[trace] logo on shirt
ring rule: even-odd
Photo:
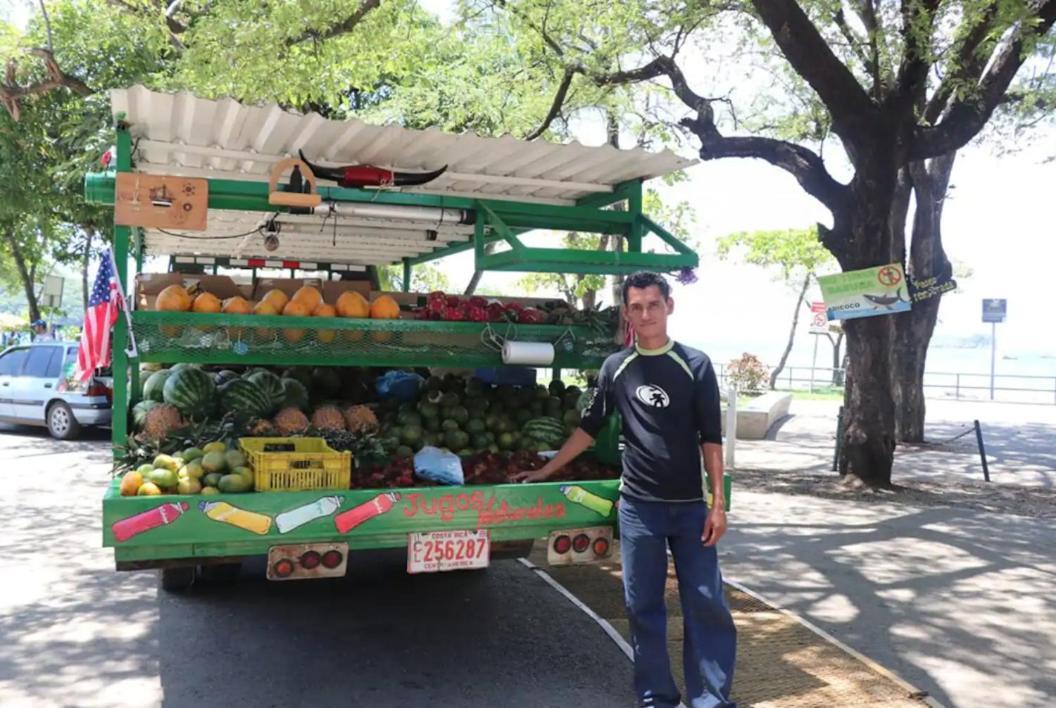
[[[653,385],[641,385],[636,390],[636,397],[643,403],[648,406],[656,408],[665,408],[669,405],[670,401],[668,394],[660,387]]]

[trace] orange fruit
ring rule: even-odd
[[[282,311],[283,316],[298,317],[305,317],[310,316],[311,311],[303,302],[296,300],[291,300]],[[283,329],[283,335],[286,340],[291,343],[296,343],[301,341],[304,337],[305,333],[305,329]]]
[[[321,293],[316,288],[309,286],[303,286],[295,292],[291,300],[304,305],[309,313],[315,310],[319,305],[323,303],[323,299]]]
[[[266,292],[260,302],[267,302],[271,304],[277,312],[281,312],[290,299],[284,291],[277,289],[273,289]]]
[[[190,310],[192,305],[192,299],[186,289],[179,285],[173,284],[163,289],[158,295],[155,302],[155,310],[160,311],[175,311],[184,312]]]
[[[370,317],[370,305],[366,299],[360,293],[353,291],[348,291],[341,294],[336,301],[336,311],[339,316],[351,318],[366,318]]]
[[[124,475],[120,484],[120,492],[121,496],[136,496],[143,483],[143,476],[137,471],[133,470]]]
[[[336,317],[336,311],[334,307],[328,304],[322,303],[311,313],[313,317],[332,318]],[[334,341],[337,332],[333,329],[319,329],[316,334],[317,340],[321,343],[330,343]]]
[[[280,315],[279,310],[274,307],[268,300],[261,300],[253,309],[253,315],[273,316]],[[254,332],[258,341],[270,341],[274,336],[274,331],[270,328],[255,328]]]
[[[222,306],[220,299],[213,294],[208,292],[202,292],[195,297],[192,304],[192,311],[196,313],[206,313],[213,314],[221,312]]]
[[[381,295],[372,302],[370,306],[370,317],[374,319],[399,319],[400,309],[398,303],[390,296],[386,295]]]

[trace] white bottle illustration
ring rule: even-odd
[[[279,514],[275,518],[276,525],[280,534],[285,534],[313,520],[333,514],[341,505],[341,498],[336,496],[328,496]]]

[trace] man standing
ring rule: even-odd
[[[518,474],[522,482],[546,479],[589,447],[609,413],[620,411],[625,445],[618,511],[625,597],[634,645],[634,686],[640,706],[667,707],[678,705],[681,698],[672,677],[667,650],[665,592],[669,547],[674,561],[684,619],[684,669],[688,699],[693,708],[735,707],[730,697],[736,650],[736,630],[724,595],[716,547],[726,528],[719,390],[713,367],[706,354],[671,341],[667,334],[667,320],[674,307],[667,281],[655,272],[639,272],[625,279],[622,290],[623,312],[637,336],[635,345],[609,357],[602,366],[592,402],[584,412],[581,423],[551,461],[537,471]],[[710,510],[705,502],[701,458],[713,499]]]
[[[48,332],[47,324],[43,319],[39,319],[30,324],[33,331],[33,341],[53,341],[54,337]]]

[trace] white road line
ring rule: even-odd
[[[633,649],[628,643],[608,621],[596,614],[593,610],[580,600],[543,569],[537,566],[525,557],[517,560],[523,565],[533,571],[541,578],[583,612],[596,622],[629,659],[633,662]]]

